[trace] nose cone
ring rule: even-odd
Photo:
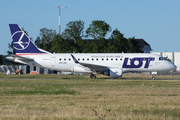
[[[6,59],[12,61],[16,60],[15,59],[14,57],[8,56],[7,55]]]
[[[175,70],[177,69],[177,66],[172,63],[170,63],[170,69],[174,71]]]
[[[177,66],[173,64],[172,67],[173,70],[176,70],[177,68]]]

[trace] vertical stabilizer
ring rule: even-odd
[[[9,24],[10,29],[12,38],[13,40],[13,44],[15,49],[16,55],[36,55],[43,54],[47,54],[50,53],[44,50],[42,50],[36,47],[26,34],[24,32],[17,24]]]

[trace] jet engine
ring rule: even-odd
[[[121,77],[122,75],[122,69],[120,68],[109,68],[109,70],[108,71],[104,71],[104,73],[103,74],[108,76],[111,77]]]
[[[76,66],[74,67],[72,67],[71,70],[73,72],[88,73],[92,73],[92,71],[88,68],[84,67],[80,67]]]

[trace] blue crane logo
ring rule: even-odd
[[[19,31],[15,32],[12,36],[14,45],[14,48],[18,50],[22,50],[26,49],[29,45],[30,41],[26,35],[23,31]]]

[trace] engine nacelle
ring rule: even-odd
[[[92,73],[92,71],[90,69],[82,67],[74,66],[76,67],[72,67],[71,70],[73,72],[86,73]]]
[[[109,68],[109,70],[104,72],[103,74],[111,77],[121,77],[122,75],[122,69],[120,68]]]

